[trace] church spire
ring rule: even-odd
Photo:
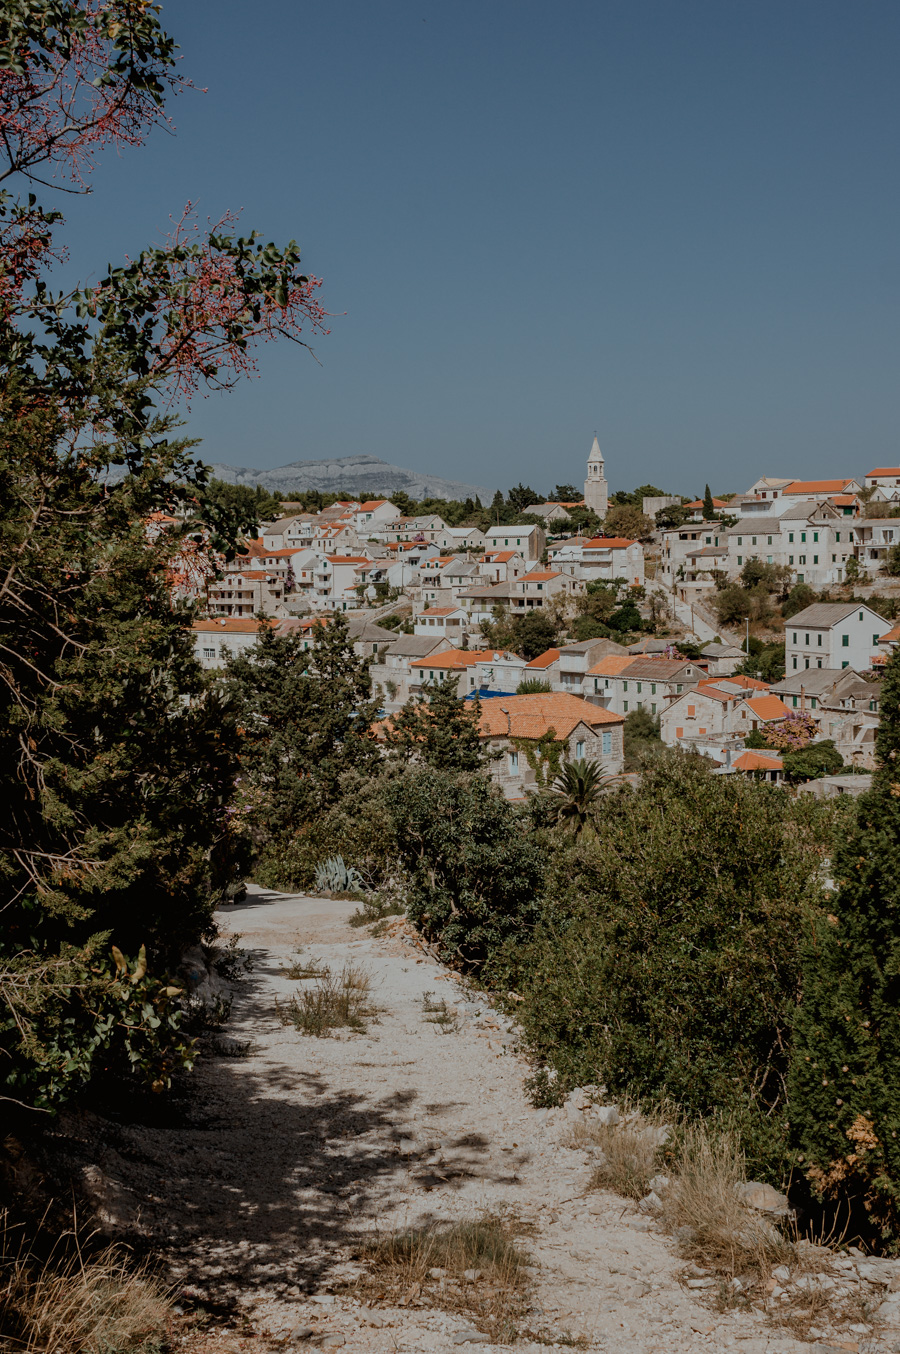
[[[608,509],[608,486],[604,471],[604,459],[600,448],[598,434],[595,432],[587,463],[587,477],[585,481],[585,504],[601,518],[605,517]]]

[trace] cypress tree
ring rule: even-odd
[[[856,823],[834,856],[833,871],[837,893],[830,913],[813,918],[803,954],[803,996],[795,1024],[794,1050],[789,1078],[790,1115],[798,1162],[819,1199],[862,1205],[885,1238],[900,1232],[900,885],[900,652],[895,652],[886,668],[876,746],[877,767],[871,790],[859,799]]]
[[[709,484],[706,484],[703,502],[703,509],[704,519],[710,521],[715,519],[715,508]]]

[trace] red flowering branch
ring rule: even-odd
[[[163,112],[164,97],[185,85],[172,72],[176,60],[174,43],[158,24],[159,7],[144,0],[4,0],[0,29],[0,139],[7,163],[0,167],[0,181],[17,172],[36,180],[38,166],[45,164],[83,190],[87,173],[93,168],[93,154],[102,144],[140,145],[153,124],[167,121]]]

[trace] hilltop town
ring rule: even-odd
[[[693,500],[663,493],[611,495],[597,435],[589,451],[582,497],[529,502],[496,500],[490,511],[471,501],[411,513],[389,499],[339,499],[314,511],[284,500],[229,563],[198,551],[173,564],[173,590],[199,607],[194,632],[198,659],[207,670],[254,646],[260,622],[310,645],[330,615],[346,618],[357,655],[368,659],[375,692],[387,717],[449,678],[463,697],[480,700],[482,734],[497,753],[493,773],[507,796],[517,798],[535,784],[535,770],[512,747],[520,733],[565,740],[570,759],[596,759],[611,773],[625,770],[625,729],[710,758],[723,774],[749,774],[782,785],[788,777],[782,754],[797,747],[784,733],[794,719],[804,746],[827,745],[827,755],[808,770],[829,782],[815,792],[860,792],[866,782],[843,773],[871,771],[879,713],[879,673],[900,638],[900,468],[876,468],[857,478],[806,480],[760,476],[744,493]]]

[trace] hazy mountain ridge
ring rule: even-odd
[[[268,470],[209,462],[216,477],[229,483],[253,486],[260,484],[269,491],[315,490],[332,493],[344,490],[360,495],[386,495],[401,491],[416,499],[429,498],[462,499],[479,496],[484,500],[491,498],[491,492],[485,488],[395,466],[369,455],[355,455],[339,458],[296,462]]]

